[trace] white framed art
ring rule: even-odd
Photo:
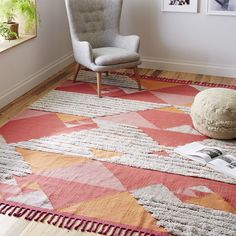
[[[207,7],[207,14],[210,15],[221,15],[236,16],[236,0],[207,0],[207,4],[206,9]]]
[[[193,13],[197,13],[198,9],[198,0],[162,0],[162,11],[167,12],[184,12]]]

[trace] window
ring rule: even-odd
[[[37,24],[39,17],[36,8],[36,4],[35,0],[0,0],[0,52],[5,51],[5,50],[22,43],[37,36]]]

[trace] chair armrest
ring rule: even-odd
[[[140,37],[136,35],[131,35],[127,36],[117,35],[115,38],[112,46],[126,49],[134,52],[138,52],[139,50],[140,41]]]
[[[88,41],[83,41],[73,40],[73,48],[75,60],[80,64],[88,68],[91,68],[91,64],[93,63],[93,59],[92,48]]]

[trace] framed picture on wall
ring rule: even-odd
[[[227,15],[236,16],[236,0],[207,0],[207,14],[212,15]]]
[[[182,12],[197,13],[198,9],[198,0],[162,0],[162,11],[167,12]]]

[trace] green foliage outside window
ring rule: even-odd
[[[23,17],[25,21],[25,31],[29,31],[34,28],[36,23],[39,23],[39,17],[35,4],[35,2],[30,0],[0,0],[0,20],[1,26],[0,30],[2,36],[10,32],[6,30],[7,26],[3,24],[11,24],[15,21],[17,16],[19,16],[19,15]]]

